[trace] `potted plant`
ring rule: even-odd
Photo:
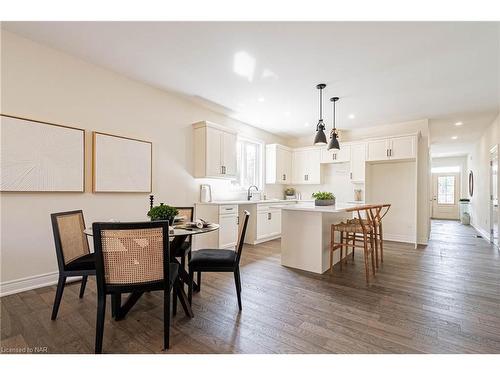
[[[178,210],[174,207],[161,203],[159,204],[161,205],[152,207],[147,214],[151,219],[152,221],[167,220],[169,221],[169,225],[173,225],[174,219],[177,214],[178,216]]]
[[[333,193],[329,192],[317,192],[312,194],[312,196],[315,200],[315,206],[326,206],[335,205],[335,197]]]

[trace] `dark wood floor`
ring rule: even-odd
[[[276,240],[256,246],[245,246],[242,262],[243,311],[238,313],[235,290],[232,274],[205,274],[201,292],[193,297],[194,319],[187,319],[181,311],[174,319],[170,353],[500,353],[500,253],[476,235],[473,229],[452,221],[433,221],[430,245],[414,250],[410,245],[386,242],[385,263],[369,287],[365,286],[361,253],[340,272],[336,267],[334,274],[316,275],[280,266],[280,241]],[[93,353],[96,306],[95,284],[90,282],[84,299],[78,300],[78,284],[69,285],[65,291],[58,319],[54,323],[49,317],[56,287],[47,287],[1,298],[1,350],[16,348],[45,348],[50,353]],[[104,338],[104,352],[119,353],[139,353],[162,352],[162,314],[161,293],[154,292],[142,298],[125,320],[117,322],[111,320],[108,306]]]

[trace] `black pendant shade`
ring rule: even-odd
[[[322,91],[326,86],[326,84],[319,84],[315,87],[320,91],[320,103],[319,108],[320,114],[320,118],[317,125],[315,138],[314,141],[314,145],[326,145],[327,141],[325,133],[324,134],[325,126],[322,117]]]
[[[327,148],[328,150],[332,151],[335,149],[339,150],[340,146],[338,140],[338,135],[336,127],[336,123],[335,114],[336,116],[335,107],[335,103],[340,99],[337,97],[333,97],[329,100],[333,103],[333,128],[330,134],[330,141]]]

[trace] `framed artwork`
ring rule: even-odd
[[[148,193],[152,191],[152,142],[103,133],[97,132],[93,132],[93,157],[92,161],[93,181],[93,192],[139,192]]]
[[[85,166],[85,130],[73,127],[19,117],[5,114],[1,114],[0,121],[1,146],[0,161],[0,191],[5,192],[84,192]]]

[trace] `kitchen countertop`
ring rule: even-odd
[[[242,200],[222,201],[202,202],[195,203],[198,205],[218,205],[239,204],[252,204],[273,203],[280,203],[291,202],[295,203],[299,201],[298,200],[294,200],[274,199],[268,199],[264,200]]]
[[[306,203],[295,203],[297,204],[277,206],[283,210],[288,210],[303,211],[314,212],[337,213],[346,212],[347,209],[352,208],[358,206],[363,206],[363,203],[337,203],[336,205],[328,206],[315,206],[313,201]]]

